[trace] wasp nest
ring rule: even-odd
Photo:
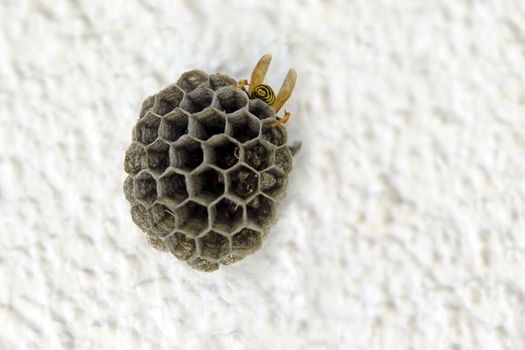
[[[271,127],[276,120],[274,109],[261,100],[249,98],[243,90],[235,87],[235,81],[222,73],[208,75],[198,69],[183,74],[177,82],[145,100],[139,118],[133,130],[132,140],[125,157],[125,170],[129,175],[124,182],[124,192],[131,205],[132,220],[146,233],[151,246],[161,251],[168,251],[194,268],[203,271],[217,270],[220,264],[229,264],[239,260],[259,249],[276,217],[277,200],[282,197],[287,187],[288,175],[292,167],[292,154],[287,145],[287,130],[281,125]]]

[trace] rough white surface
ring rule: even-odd
[[[525,81],[525,6],[521,0],[477,1],[447,0],[277,1],[1,0],[0,9],[0,349],[426,349],[525,349]],[[244,261],[211,274],[200,273],[150,248],[130,219],[129,206],[122,193],[123,158],[142,99],[171,83],[184,71],[194,67],[246,79],[259,56],[269,51],[275,55],[267,81],[277,87],[290,65],[298,69],[298,88],[286,108],[294,113],[289,126],[291,140],[304,140],[291,177],[291,188],[278,223],[261,251]]]

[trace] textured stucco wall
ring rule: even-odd
[[[0,349],[416,349],[525,349],[525,27],[525,4],[520,0],[476,1],[457,0],[277,1],[1,0],[0,15]],[[289,129],[292,140],[303,140],[280,219],[262,250],[240,263],[211,274],[200,273],[148,247],[141,232],[131,222],[128,205],[122,196],[123,158],[142,99],[172,82],[184,71],[191,68],[225,72],[238,78],[247,77],[258,56],[269,51],[275,56],[267,81],[278,86],[290,65],[300,74],[296,92],[286,107],[294,113]]]

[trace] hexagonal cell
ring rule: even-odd
[[[254,252],[260,248],[262,244],[262,236],[260,232],[251,229],[245,228],[239,232],[232,236],[232,254],[238,254],[244,256]]]
[[[158,132],[161,120],[160,117],[151,112],[147,112],[145,116],[137,122],[135,130],[135,138],[144,145],[148,145],[152,143],[156,140],[158,136]]]
[[[208,212],[207,208],[195,202],[190,201],[175,210],[175,213],[178,219],[178,228],[193,236],[197,236],[201,232],[208,227]]]
[[[194,254],[196,247],[195,239],[187,237],[187,236],[180,232],[176,232],[171,236],[170,236],[165,240],[165,244],[169,251],[180,260],[185,261],[191,257]]]
[[[141,230],[146,231],[150,228],[150,222],[149,222],[147,209],[143,206],[139,204],[137,204],[131,207],[131,216],[133,221]]]
[[[215,138],[209,142],[205,144],[205,148],[207,149],[207,153],[209,157],[208,162],[214,164],[223,169],[228,169],[238,163],[241,156],[241,150],[240,145],[236,142],[232,141],[224,135]]]
[[[152,175],[145,171],[140,172],[134,179],[134,187],[133,185],[134,193],[134,197],[138,200],[148,205],[153,203],[157,199],[157,195],[156,182]]]
[[[159,179],[159,188],[158,188],[160,200],[172,206],[175,206],[183,202],[188,196],[187,188],[186,187],[185,176],[177,173],[173,171],[170,171]]]
[[[219,263],[215,262],[211,262],[205,259],[198,257],[194,259],[187,262],[191,267],[197,270],[205,272],[211,272],[217,270],[219,267]]]
[[[243,206],[227,198],[224,198],[217,202],[214,206],[212,211],[213,219],[212,223],[213,227],[227,233],[231,233],[238,229],[243,222]]]
[[[275,164],[287,173],[288,173],[292,170],[293,164],[293,158],[291,152],[287,146],[285,146],[276,150],[275,157]]]
[[[139,119],[143,117],[146,113],[148,111],[153,107],[155,100],[155,95],[152,95],[148,97],[143,101],[139,115]]]
[[[257,140],[250,144],[245,146],[244,157],[244,161],[253,168],[260,171],[266,169],[272,161],[273,149],[263,144]]]
[[[191,91],[192,92],[187,93],[185,97],[181,103],[181,108],[191,113],[199,112],[206,108],[210,106],[214,95],[214,91],[208,88],[205,84],[201,84],[201,85]]]
[[[128,200],[128,202],[135,202],[135,199],[133,195],[133,179],[131,176],[127,176],[124,182],[123,189],[125,196],[126,200]]]
[[[150,208],[148,212],[149,216],[149,220],[151,224],[150,232],[156,236],[163,237],[169,234],[175,227],[175,219],[172,212],[164,205],[156,203]]]
[[[213,105],[219,109],[227,113],[232,113],[247,105],[248,99],[246,93],[235,87],[227,86],[221,88],[216,91],[214,100]]]
[[[211,231],[199,239],[201,251],[199,254],[205,258],[217,260],[224,256],[228,254],[230,249],[228,239],[222,235],[214,231]]]
[[[177,141],[181,136],[188,133],[188,115],[181,108],[176,108],[175,110],[165,115],[162,119],[159,130],[159,137],[171,142]]]
[[[285,178],[286,176],[283,171],[277,168],[273,168],[262,173],[261,176],[260,188],[262,192],[270,196],[275,198],[279,198],[283,194],[285,190],[285,183],[286,185]]]
[[[248,219],[258,224],[258,225],[265,226],[271,223],[275,215],[275,206],[273,200],[269,199],[269,198],[262,195],[259,195],[247,204],[247,215]]]
[[[231,136],[237,140],[242,143],[249,141],[257,137],[259,135],[260,121],[246,113],[242,112],[228,117],[227,133]]]
[[[158,251],[165,252],[168,250],[164,242],[161,238],[154,234],[149,234],[149,232],[146,236],[146,237],[148,244]]]
[[[155,100],[153,107],[153,112],[161,116],[162,116],[174,110],[181,102],[184,96],[184,92],[177,86],[174,84],[169,86],[162,90],[156,95]]]
[[[285,145],[287,141],[287,133],[285,127],[281,125],[276,126],[275,128],[271,126],[272,121],[265,121],[262,126],[261,133],[261,137],[266,141],[277,146]]]
[[[212,201],[224,194],[225,184],[224,176],[219,172],[212,168],[207,167],[195,174],[191,174],[191,191],[193,195],[208,202]]]
[[[133,142],[129,147],[125,155],[124,168],[126,173],[131,174],[136,174],[141,170],[147,167],[147,161],[146,152],[143,146],[137,142]]]
[[[149,168],[159,173],[164,172],[168,168],[170,164],[169,159],[169,152],[170,146],[163,141],[157,140],[156,142],[147,147],[146,151],[148,164]]]
[[[207,83],[208,79],[208,75],[204,71],[200,70],[192,70],[182,74],[178,80],[176,84],[186,92],[190,92],[198,86],[203,83]]]
[[[191,135],[201,140],[206,140],[215,135],[223,134],[225,130],[225,126],[226,122],[224,116],[217,111],[210,107],[197,114],[191,116],[189,129]]]
[[[229,86],[236,84],[236,81],[225,74],[221,73],[217,73],[209,76],[209,84],[211,89],[216,90],[220,88],[220,87]]]
[[[229,172],[230,187],[229,188],[231,193],[236,195],[241,198],[245,199],[256,193],[258,186],[258,175],[252,170],[244,166],[241,166]]]
[[[225,265],[229,265],[239,261],[243,259],[246,256],[233,255],[233,254],[229,256],[222,259],[221,260],[221,264]]]
[[[181,169],[185,171],[191,171],[200,165],[203,161],[203,151],[200,143],[188,137],[184,137],[179,140],[176,144],[171,146],[170,151],[170,161],[173,166],[177,168]]]
[[[273,108],[269,105],[263,101],[259,99],[253,99],[249,101],[249,106],[248,108],[250,113],[251,113],[259,119],[262,120],[269,118],[271,118],[275,116],[275,112]]]

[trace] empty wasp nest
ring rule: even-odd
[[[147,98],[143,104],[138,121],[133,129],[132,142],[125,155],[125,171],[129,174],[124,183],[125,196],[131,204],[132,219],[146,234],[151,245],[161,251],[168,251],[194,268],[203,271],[217,270],[220,264],[229,264],[239,260],[259,249],[276,217],[276,202],[284,193],[287,187],[288,175],[292,167],[292,155],[287,145],[287,130],[282,125],[272,128],[271,123],[276,121],[274,109],[261,100],[249,98],[244,91],[234,86],[235,80],[221,73],[209,75],[197,69],[183,74],[176,83]]]

